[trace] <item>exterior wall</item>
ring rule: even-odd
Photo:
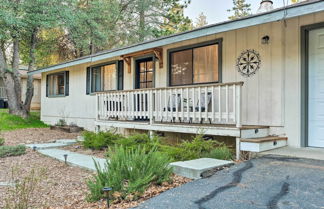
[[[168,56],[167,51],[170,49],[194,44],[221,38],[223,39],[222,64],[222,83],[231,82],[243,81],[244,85],[242,90],[243,98],[242,116],[244,125],[266,125],[271,126],[271,134],[286,134],[289,138],[288,142],[290,146],[299,147],[301,143],[300,135],[301,123],[300,115],[301,109],[301,80],[300,76],[301,72],[300,49],[300,27],[304,25],[313,24],[319,22],[324,22],[324,12],[290,19],[283,21],[279,21],[246,28],[239,29],[187,41],[181,42],[163,47],[164,53],[163,59],[164,65],[160,70],[158,66],[158,61],[156,62],[155,77],[155,87],[164,87],[168,86]],[[45,122],[53,124],[62,118],[66,118],[67,122],[73,122],[92,130],[94,129],[95,111],[95,96],[91,95],[86,95],[86,67],[96,64],[99,62],[70,67],[72,68],[62,70],[70,70],[70,96],[66,97],[50,98],[42,97],[42,118]],[[236,69],[236,60],[241,52],[248,49],[254,49],[260,53],[261,61],[261,68],[256,74],[248,78],[242,76]],[[124,90],[133,89],[134,85],[134,65],[133,63],[131,73],[128,73],[126,64],[124,71]],[[261,38],[266,35],[270,36],[270,43],[265,45],[261,44]],[[45,91],[46,85],[42,81],[42,95],[46,95]],[[43,73],[42,77],[45,82],[46,74]],[[121,58],[117,57],[111,60],[116,60]],[[101,63],[107,62],[108,60],[103,60]]]

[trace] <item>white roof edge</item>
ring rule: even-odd
[[[82,57],[74,60],[51,66],[30,72],[27,73],[31,75],[35,74],[47,72],[72,66],[76,65],[81,64],[98,61],[135,52],[147,49],[158,47],[183,41],[215,34],[228,31],[252,26],[272,22],[279,21],[286,17],[286,19],[318,12],[324,11],[324,1],[314,1],[305,4],[301,4],[297,6],[289,7],[286,9],[283,8],[266,13],[253,16],[233,21],[226,22],[205,27],[191,31],[160,38],[158,39],[118,49],[114,49],[109,51],[95,54],[91,56]]]

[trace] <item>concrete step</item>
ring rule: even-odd
[[[241,129],[241,137],[239,138],[245,139],[256,138],[260,138],[269,136],[269,128],[267,127],[254,127],[256,128],[251,128]]]
[[[241,138],[240,141],[240,149],[241,151],[245,151],[256,152],[257,153],[282,147],[287,146],[287,142],[288,138],[287,137],[269,136],[268,137],[254,138],[247,138],[245,139]]]
[[[201,158],[199,159],[187,161],[182,161],[170,163],[170,166],[173,167],[173,172],[178,175],[192,179],[196,179],[208,177],[212,175],[217,171],[221,169],[226,166],[229,166],[235,164],[231,161],[221,160],[209,158]]]
[[[71,165],[76,166],[87,169],[92,171],[96,171],[95,165],[94,161],[98,163],[102,169],[104,167],[106,163],[106,159],[94,157],[95,156],[86,155],[68,151],[67,150],[53,149],[42,149],[37,151],[41,153],[42,154],[51,157],[60,161],[65,162],[64,154],[65,155],[67,155],[67,159],[66,163]]]

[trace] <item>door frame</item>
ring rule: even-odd
[[[308,118],[309,120],[308,113],[308,108],[309,110],[308,104],[309,94],[308,96],[309,90],[309,54],[308,49],[309,51],[309,31],[317,29],[324,28],[324,22],[320,22],[322,23],[318,23],[304,26],[301,27],[301,143],[301,147],[307,147],[309,143],[308,134]]]
[[[134,58],[134,82],[133,89],[140,89],[138,88],[137,88],[137,84],[139,77],[138,68],[138,64],[136,64],[142,60],[148,59],[151,58],[153,63],[153,88],[155,88],[155,81],[156,75],[155,77],[156,65],[156,60],[155,55],[151,54],[149,54],[147,55]]]

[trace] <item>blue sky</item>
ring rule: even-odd
[[[226,20],[228,20],[228,16],[230,16],[230,14],[227,10],[232,8],[233,4],[232,5],[232,0],[192,0],[192,1],[188,8],[185,9],[185,15],[189,16],[191,19],[196,20],[197,16],[202,12],[207,16],[207,20],[209,24],[220,22]],[[252,12],[254,13],[258,8],[260,4],[261,0],[247,0],[246,2],[251,4],[252,6]],[[284,6],[283,5],[283,1],[287,2],[287,0],[273,0],[275,9],[276,8]]]

